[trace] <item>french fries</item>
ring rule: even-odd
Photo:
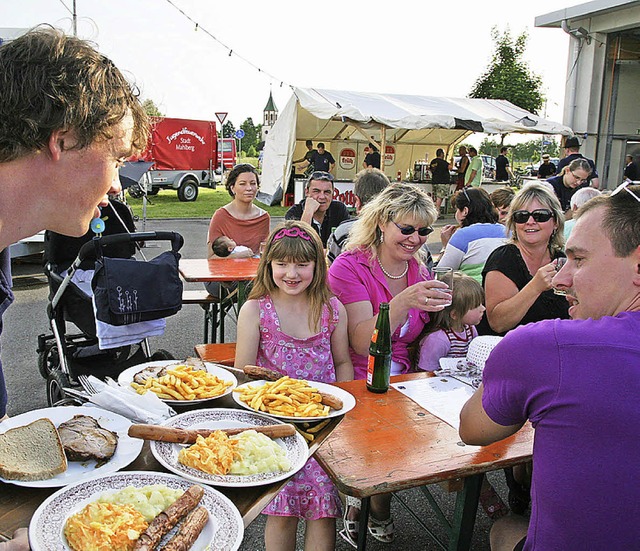
[[[148,377],[143,384],[132,382],[131,385],[140,395],[152,390],[160,399],[185,401],[212,398],[223,394],[227,388],[233,384],[231,381],[225,381],[204,370],[199,370],[187,365],[178,365],[168,370],[165,375],[158,377]]]
[[[322,404],[322,394],[315,388],[311,387],[308,381],[295,379],[285,376],[274,382],[267,382],[261,386],[250,385],[233,390],[240,393],[240,400],[246,403],[253,409],[267,413],[295,417],[323,417],[329,415],[330,407]]]

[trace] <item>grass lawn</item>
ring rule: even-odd
[[[197,200],[193,202],[179,202],[176,190],[161,190],[157,195],[148,198],[146,215],[148,219],[203,218],[210,218],[217,209],[231,201],[231,197],[223,186],[219,185],[216,190],[200,186]],[[127,192],[126,197],[127,202],[135,214],[142,218],[143,200],[131,198]],[[257,205],[265,209],[272,216],[283,216],[289,207],[273,206],[268,206],[256,200]]]

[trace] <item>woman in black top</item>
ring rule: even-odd
[[[479,333],[504,335],[508,331],[520,325],[545,319],[568,318],[568,304],[564,296],[554,294],[551,281],[556,272],[556,259],[564,256],[563,249],[564,241],[563,236],[564,218],[558,199],[542,184],[529,184],[519,192],[513,200],[506,221],[506,226],[512,235],[509,243],[494,250],[488,258],[483,271],[483,282],[486,298],[486,312],[482,324],[478,327]]]

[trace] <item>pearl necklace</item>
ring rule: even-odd
[[[408,271],[409,265],[408,261],[405,261],[405,267],[402,273],[398,275],[393,275],[387,272],[383,266],[378,255],[377,259],[379,265],[385,276],[391,279],[396,280],[402,279],[407,273]]]

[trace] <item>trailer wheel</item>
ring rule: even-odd
[[[152,187],[147,191],[147,195],[150,196],[154,196],[158,194],[160,190],[160,188],[158,187]]]
[[[185,202],[191,202],[196,200],[198,195],[198,186],[197,181],[190,178],[183,181],[180,187],[177,192],[179,200]]]
[[[132,185],[128,187],[127,191],[131,197],[137,199],[142,198],[144,194],[142,190],[138,184],[132,184]]]

